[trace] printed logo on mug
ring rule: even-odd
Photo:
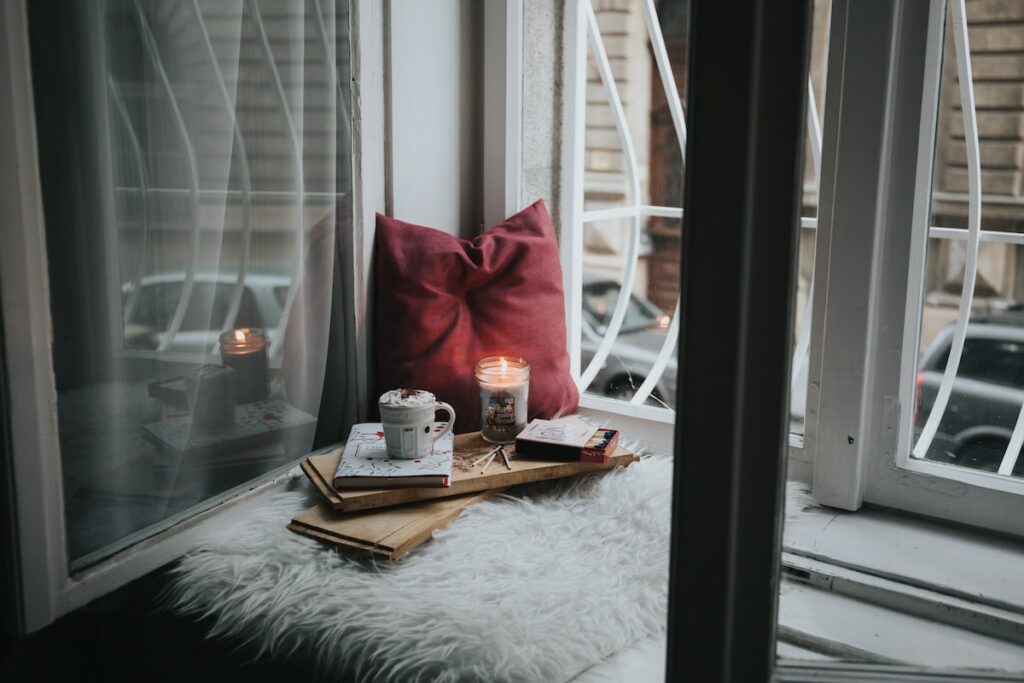
[[[412,459],[428,455],[432,452],[434,442],[452,430],[456,417],[455,410],[447,403],[438,401],[430,391],[411,389],[393,389],[380,396],[379,406],[388,455],[393,458]],[[446,428],[436,432],[432,429],[435,415],[439,409],[448,413],[449,418]]]

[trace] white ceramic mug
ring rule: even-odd
[[[396,389],[384,393],[378,400],[388,456],[393,458],[412,459],[429,455],[433,449],[434,442],[452,430],[456,417],[454,409],[447,403],[438,401],[432,393],[424,390],[406,389]],[[448,413],[449,419],[444,429],[434,432],[433,425],[436,410],[443,410]]]

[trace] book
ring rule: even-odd
[[[436,530],[444,527],[471,505],[499,493],[504,489],[493,489],[454,497],[421,501],[397,507],[342,514],[323,501],[296,516],[288,526],[290,530],[339,547],[387,560],[397,560],[428,540]]]
[[[266,400],[237,406],[233,422],[223,427],[205,428],[193,425],[191,415],[185,415],[143,425],[146,437],[160,448],[176,453],[191,456],[215,455],[220,456],[243,449],[253,448],[288,437],[311,438],[317,422],[316,418],[280,400]]]
[[[559,461],[522,457],[515,453],[514,447],[507,448],[511,462],[511,469],[506,468],[499,458],[486,469],[480,459],[491,452],[495,445],[485,441],[479,432],[456,435],[454,439],[455,449],[450,487],[441,488],[394,488],[337,490],[332,484],[333,477],[338,468],[343,448],[339,445],[325,447],[303,459],[300,466],[326,504],[338,511],[350,512],[401,505],[419,501],[446,498],[463,494],[607,471],[620,467],[627,467],[639,458],[618,445],[606,462]],[[561,420],[582,423],[578,417],[570,416]]]
[[[579,461],[585,447],[599,429],[583,422],[558,421],[535,419],[516,437],[516,451],[518,455],[564,461]]]
[[[353,426],[332,481],[334,488],[340,490],[360,488],[450,487],[454,445],[453,435],[449,432],[436,441],[432,453],[424,457],[412,459],[390,458],[387,453],[382,423],[362,423]],[[445,428],[445,423],[434,423],[434,431],[439,432]]]

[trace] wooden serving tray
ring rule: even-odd
[[[300,466],[330,508],[341,511],[358,511],[418,501],[446,498],[482,491],[609,470],[628,465],[640,458],[619,446],[606,463],[569,462],[534,459],[516,458],[514,446],[507,446],[506,450],[510,455],[512,470],[507,469],[499,455],[482,474],[482,465],[472,468],[471,464],[493,447],[476,432],[456,436],[451,486],[442,488],[373,489],[337,491],[331,484],[342,453],[342,446],[305,458]]]
[[[291,530],[321,541],[388,560],[397,560],[430,539],[434,531],[445,526],[460,515],[465,508],[500,492],[496,489],[438,500],[430,500],[390,509],[365,511],[353,513],[339,513],[324,503],[320,503],[295,517],[287,527]]]

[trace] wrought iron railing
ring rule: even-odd
[[[630,231],[628,245],[624,258],[621,288],[612,316],[592,358],[580,374],[578,385],[581,392],[587,390],[605,363],[619,334],[633,290],[640,253],[640,240],[644,220],[651,217],[682,218],[682,206],[651,206],[643,203],[640,184],[640,168],[622,100],[615,82],[592,3],[588,0],[580,0],[587,22],[587,41],[601,81],[611,106],[613,120],[625,154],[629,204],[625,206],[583,211],[572,228],[580,234],[586,224],[616,218],[630,218]],[[680,148],[680,158],[685,159],[686,131],[685,115],[654,5],[652,0],[641,0],[640,4],[647,34],[661,84],[665,92],[674,129]],[[632,405],[642,405],[650,398],[670,363],[678,341],[679,327],[679,304],[677,299],[666,336],[650,370],[629,401]],[[809,306],[805,306],[805,314],[799,329],[794,361],[794,391],[806,391],[796,378],[806,368],[810,333]],[[820,174],[821,128],[814,105],[813,88],[808,79],[811,104],[808,108],[808,129],[816,179]],[[804,219],[801,227],[813,229],[816,225],[815,219]]]
[[[964,0],[951,0],[952,28],[966,142],[969,185],[967,229],[929,226],[929,238],[966,241],[966,265],[951,348],[936,399],[912,451],[913,457],[922,458],[926,454],[947,409],[962,356],[977,281],[979,249],[982,243],[1024,244],[1024,234],[1011,232],[981,229],[982,194],[978,128]],[[573,228],[579,235],[587,223],[612,218],[631,218],[629,247],[625,254],[621,292],[611,320],[593,358],[580,376],[579,389],[586,391],[605,362],[619,334],[627,303],[632,293],[639,255],[639,238],[643,219],[651,216],[682,217],[683,207],[648,206],[641,203],[639,184],[639,168],[622,103],[613,78],[592,5],[589,0],[580,0],[587,15],[588,42],[610,103],[616,127],[625,151],[630,205],[582,212]],[[681,147],[685,147],[686,132],[684,115],[652,0],[642,0],[641,5],[655,63],[667,96],[672,118]],[[811,305],[814,287],[812,278],[805,301],[803,314],[797,332],[792,366],[791,393],[801,405],[806,394],[811,330]],[[650,396],[668,365],[678,340],[679,310],[677,302],[668,333],[651,371],[631,399],[631,404],[643,404]],[[815,191],[820,180],[822,132],[812,85],[808,78],[807,137],[813,165]],[[1008,476],[1012,473],[1024,442],[1024,409],[1023,405],[998,469],[998,474]],[[817,229],[817,218],[801,219],[802,229]]]

